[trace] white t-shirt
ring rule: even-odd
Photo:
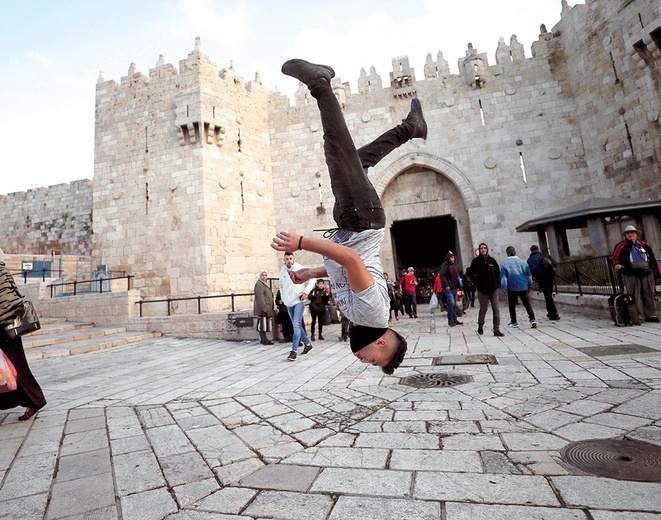
[[[345,268],[330,258],[324,257],[324,263],[329,277],[332,294],[335,302],[343,313],[353,324],[376,328],[388,328],[390,301],[380,259],[380,246],[385,234],[385,228],[356,232],[344,230],[339,230],[333,238],[333,242],[356,250],[364,264],[375,280],[375,284],[359,293],[354,293],[351,289],[348,282]]]

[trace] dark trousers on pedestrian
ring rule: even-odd
[[[510,317],[510,323],[517,323],[516,312],[516,305],[519,297],[527,313],[530,320],[534,320],[535,318],[534,312],[532,308],[529,296],[527,291],[508,291],[508,301]]]
[[[558,317],[558,312],[553,297],[553,278],[548,279],[546,278],[540,278],[537,280],[540,290],[544,296],[547,313],[547,317],[551,319]]]
[[[493,317],[493,325],[494,331],[499,330],[500,326],[500,314],[498,296],[498,291],[497,289],[489,293],[483,293],[477,290],[477,296],[479,305],[478,318],[478,326],[483,327],[489,302],[491,306]]]
[[[335,201],[333,217],[340,229],[358,232],[368,229],[379,229],[385,227],[385,213],[378,195],[367,175],[367,169],[375,165],[389,153],[411,139],[413,130],[411,126],[404,123],[386,132],[369,144],[357,150],[348,130],[341,107],[328,81],[324,79],[315,79],[308,86],[313,97],[317,100],[324,133],[324,151],[331,182],[331,186]]]
[[[417,318],[417,296],[416,292],[409,292],[405,292],[408,302],[406,310],[410,318]]]
[[[320,340],[323,335],[323,324],[324,308],[317,310],[310,309],[311,317],[311,335],[313,340],[315,334],[315,322],[318,321],[319,336]]]
[[[10,360],[17,372],[17,388],[16,390],[0,394],[0,410],[5,410],[20,406],[28,408],[40,409],[47,403],[42,390],[31,371],[27,361],[21,338],[20,337],[10,338],[4,330],[0,330],[0,348]]]

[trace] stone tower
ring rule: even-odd
[[[135,275],[135,286],[145,296],[156,297],[227,293],[251,288],[260,270],[273,267],[274,257],[268,241],[274,234],[274,209],[269,140],[268,106],[269,92],[257,81],[245,83],[232,67],[218,72],[217,67],[201,50],[198,37],[194,49],[185,60],[180,61],[179,72],[160,58],[147,77],[132,66],[120,84],[100,78],[97,85],[93,214],[94,220],[94,254],[98,262]],[[211,308],[223,308],[219,301],[210,299]]]

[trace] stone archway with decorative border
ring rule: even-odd
[[[428,168],[448,178],[459,190],[464,200],[467,210],[480,207],[479,197],[475,189],[465,173],[449,161],[429,154],[417,152],[411,152],[390,161],[386,158],[379,163],[378,172],[371,180],[380,198],[390,183],[402,172],[413,167]]]
[[[397,267],[394,255],[394,243],[390,231],[392,224],[396,221],[415,219],[427,219],[431,217],[449,215],[456,219],[457,226],[456,233],[458,253],[465,263],[472,259],[473,248],[469,210],[480,207],[478,195],[472,184],[461,170],[447,161],[425,153],[412,152],[404,155],[380,162],[371,179],[386,209],[388,230],[382,249],[382,259],[385,269],[389,271]],[[417,178],[413,184],[400,176],[414,174]],[[443,181],[432,181],[435,175]],[[390,187],[396,192],[389,192]]]

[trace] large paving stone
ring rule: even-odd
[[[305,492],[309,489],[311,484],[317,476],[320,470],[316,467],[300,466],[288,464],[272,464],[241,480],[239,484],[245,487],[251,487],[259,489],[263,489],[293,491]]]
[[[233,487],[226,487],[196,502],[190,507],[195,510],[229,514],[239,514],[252,500],[258,492],[257,490]]]
[[[482,464],[478,453],[465,451],[425,450],[393,450],[389,467],[396,470],[427,471],[468,472],[482,472]]]
[[[151,451],[142,451],[117,456],[113,458],[113,462],[117,489],[116,490],[117,495],[121,496],[163,486],[166,484],[157,459]]]
[[[212,469],[211,469],[199,453],[195,451],[174,455],[159,458],[160,466],[169,486],[171,487],[189,482],[193,482],[210,478],[214,476]]]
[[[358,497],[342,496],[338,500],[328,520],[392,520],[396,519],[435,520],[440,519],[440,503],[407,499],[397,499]]]
[[[448,502],[445,504],[447,520],[558,520],[587,520],[586,514],[582,511],[574,511],[563,509],[544,507],[510,506],[460,503],[452,502]]]
[[[150,490],[123,497],[119,500],[123,519],[150,520],[161,520],[171,513],[176,513],[178,509],[177,505],[169,492],[166,488],[157,488],[159,489]]]
[[[297,464],[324,467],[376,468],[377,469],[384,469],[389,455],[389,450],[382,449],[362,448],[321,447],[311,449],[295,454],[281,462],[284,464]]]
[[[598,477],[582,476],[555,476],[550,478],[558,491],[563,501],[571,506],[624,511],[628,510],[657,512],[661,511],[661,485],[658,483],[638,482],[617,480]]]
[[[465,473],[441,473],[419,472],[416,476],[413,498],[448,501],[484,502],[498,504],[523,504],[551,506],[560,505],[552,489],[546,479],[540,476],[504,475]]]
[[[112,474],[111,472],[91,477],[60,482],[56,481],[53,485],[47,512],[46,519],[51,520],[65,516],[80,515],[102,508],[113,507],[115,503],[115,498]]]
[[[336,493],[340,494],[394,497],[406,497],[410,496],[412,473],[405,471],[375,470],[359,469],[326,468],[321,473],[312,486],[311,491],[315,492]]]
[[[332,506],[332,500],[330,496],[279,491],[262,491],[246,509],[243,514],[251,517],[280,518],[291,520],[325,520]]]
[[[110,449],[104,448],[97,450],[91,451],[60,457],[56,477],[57,481],[62,481],[83,478],[99,474],[106,473],[111,470]]]

